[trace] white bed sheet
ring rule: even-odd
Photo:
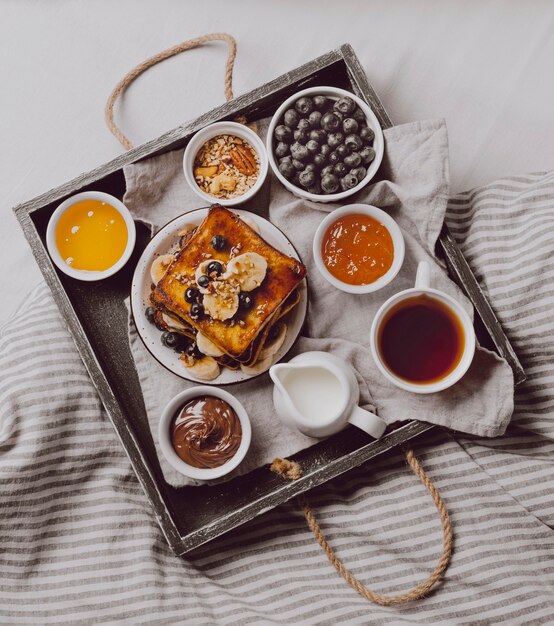
[[[0,265],[2,269],[0,323],[9,317],[29,289],[40,280],[40,274],[10,208],[118,155],[122,149],[103,124],[103,109],[106,98],[121,75],[144,58],[180,41],[209,32],[228,31],[236,37],[239,46],[235,72],[234,90],[237,95],[345,42],[351,43],[390,115],[397,122],[445,116],[450,135],[452,191],[460,191],[504,175],[551,169],[554,165],[554,140],[552,60],[554,56],[554,4],[546,1],[502,1],[470,2],[344,0],[326,3],[286,0],[262,5],[254,0],[212,0],[208,3],[159,0],[152,2],[133,0],[82,2],[76,0],[42,3],[18,0],[5,0],[0,7],[0,82],[2,89],[0,124],[2,147],[0,154]],[[125,133],[139,144],[222,102],[224,46],[220,43],[170,60],[141,78],[132,86],[116,114]]]

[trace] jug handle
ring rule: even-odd
[[[357,406],[356,405],[348,421],[349,423],[354,425],[376,439],[378,439],[382,436],[386,429],[386,423],[381,418],[374,414]]]

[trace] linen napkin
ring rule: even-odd
[[[471,368],[462,380],[450,389],[436,394],[418,395],[400,390],[386,380],[373,363],[369,347],[369,331],[372,319],[379,306],[394,293],[413,286],[418,261],[426,260],[431,265],[431,285],[453,296],[473,315],[471,304],[449,277],[434,253],[446,210],[449,188],[447,131],[443,120],[433,120],[394,127],[385,131],[385,156],[379,174],[381,180],[361,190],[343,204],[360,203],[372,204],[385,210],[396,220],[403,232],[406,246],[405,261],[400,273],[390,285],[373,294],[353,295],[338,291],[320,276],[313,261],[311,250],[313,235],[322,218],[339,205],[314,203],[296,198],[275,179],[270,180],[268,196],[260,195],[244,208],[257,211],[285,232],[308,268],[309,306],[305,335],[298,340],[290,356],[309,350],[325,350],[344,358],[354,367],[360,386],[360,405],[379,414],[388,424],[411,419],[425,421],[475,435],[492,437],[504,433],[513,411],[513,376],[510,366],[495,354],[478,346]],[[182,149],[160,155],[125,168],[127,188],[124,201],[135,217],[157,227],[190,210],[197,209],[200,203],[186,183],[182,170]],[[239,468],[225,480],[270,462],[277,456],[286,457],[316,442],[281,424],[272,408],[272,382],[267,374],[252,381],[228,388],[244,405],[252,421],[252,443],[249,453]],[[150,425],[164,477],[172,486],[197,484],[175,471],[165,460],[158,446],[157,425],[163,408],[175,394],[196,384],[186,381],[167,371],[147,352],[130,318],[129,334],[131,350],[136,363]],[[264,136],[267,124],[260,123],[257,131]]]

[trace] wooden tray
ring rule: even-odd
[[[76,192],[94,189],[122,198],[125,190],[123,166],[169,151],[184,147],[195,132],[209,123],[242,115],[250,121],[270,116],[287,97],[302,88],[320,85],[332,85],[350,90],[369,103],[384,129],[393,124],[368,81],[350,45],[343,45],[338,49],[322,56],[159,137],[14,209],[38,264],[68,325],[80,354],[135,471],[154,509],[161,528],[171,548],[180,555],[218,536],[264,512],[381,454],[432,428],[424,423],[405,421],[377,442],[357,429],[348,429],[295,455],[305,471],[303,477],[295,482],[286,482],[263,467],[219,486],[173,488],[164,481],[151,437],[136,371],[127,342],[127,312],[123,301],[129,294],[133,269],[148,240],[148,232],[137,223],[137,242],[133,256],[124,269],[111,278],[95,283],[84,283],[68,277],[53,266],[45,247],[45,236],[48,220],[59,203]],[[497,350],[512,365],[517,385],[526,378],[523,369],[476,280],[453,238],[445,226],[436,252],[444,258],[453,279],[464,289],[476,308],[476,331],[482,343]],[[264,199],[262,194],[243,207],[253,211]],[[398,420],[408,420],[410,415],[401,415]]]

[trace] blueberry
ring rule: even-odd
[[[342,125],[344,133],[347,134],[355,133],[358,131],[359,125],[357,121],[353,118],[347,118],[343,121]]]
[[[356,108],[356,104],[352,98],[346,96],[341,98],[337,101],[335,103],[333,108],[338,111],[344,114],[350,114],[354,112]]]
[[[366,118],[364,113],[361,108],[357,107],[354,111],[351,116],[354,119],[359,122],[366,122]]]
[[[335,152],[331,152],[328,157],[328,162],[333,165],[334,165],[340,161],[340,159],[339,155]]]
[[[314,156],[313,161],[316,167],[321,168],[324,166],[327,161],[327,158],[321,153],[319,153]]]
[[[323,144],[320,148],[320,152],[327,158],[332,151],[332,148],[327,144]]]
[[[359,133],[360,138],[366,143],[371,143],[374,139],[375,135],[374,131],[370,128],[366,126],[365,126],[363,127],[362,127]]]
[[[306,145],[306,147],[309,153],[313,155],[317,154],[319,151],[319,145],[317,141],[313,140],[309,140]]]
[[[318,95],[314,96],[313,101],[315,108],[319,110],[322,110],[328,107],[329,103],[328,99],[325,96],[321,95]]]
[[[311,186],[315,183],[315,174],[313,171],[305,170],[299,174],[299,180],[300,184],[304,187],[307,188]]]
[[[357,167],[361,164],[362,158],[359,152],[354,152],[344,158],[344,162],[346,166],[350,168],[355,168]]]
[[[275,155],[280,158],[281,158],[289,154],[290,150],[290,148],[289,144],[283,142],[279,142],[276,147],[275,150]]]
[[[359,135],[353,134],[349,134],[346,138],[344,142],[347,147],[351,150],[358,150],[362,148],[363,144],[362,140]]]
[[[300,118],[297,112],[293,109],[288,109],[284,115],[284,123],[291,129],[296,127]]]
[[[161,336],[161,343],[166,347],[176,350],[181,347],[182,343],[181,337],[178,333],[174,332],[164,332]]]
[[[193,320],[197,320],[204,312],[204,308],[202,304],[197,302],[191,304],[190,311],[190,316]]]
[[[205,288],[209,285],[210,281],[210,277],[204,274],[205,275],[201,275],[197,280],[197,283],[200,287]]]
[[[322,116],[321,121],[321,126],[323,130],[330,132],[336,131],[340,125],[340,121],[339,117],[332,112],[327,112]]]
[[[304,115],[308,114],[314,110],[314,103],[310,97],[301,97],[295,102],[294,106],[297,112]]]
[[[334,166],[332,165],[326,165],[321,171],[321,177],[322,179],[326,176],[330,174],[333,174]]]
[[[310,131],[309,135],[309,139],[312,140],[316,141],[320,144],[324,144],[325,143],[327,138],[327,134],[321,129],[314,129]]]
[[[278,167],[279,171],[285,178],[290,179],[293,177],[296,170],[291,161],[285,161],[280,163]]]
[[[312,128],[320,128],[320,123],[322,115],[323,114],[319,111],[316,110],[311,112],[308,118],[309,123]]]
[[[319,182],[316,181],[314,184],[306,189],[307,192],[317,195],[321,195],[321,188]]]
[[[317,170],[317,168],[315,164],[313,163],[308,163],[305,167],[304,171],[314,172],[314,174]]]
[[[359,183],[360,182],[366,177],[367,171],[365,167],[361,166],[351,170],[350,174],[355,175]]]
[[[275,139],[280,142],[290,142],[292,138],[292,134],[291,130],[288,126],[284,125],[280,125],[275,128],[274,135]]]
[[[155,322],[155,312],[154,307],[150,306],[145,309],[145,316],[148,322],[152,324],[156,323]]]
[[[294,168],[297,172],[300,171],[302,171],[304,168],[304,164],[303,162],[296,159],[292,159],[292,164]]]
[[[344,163],[340,162],[336,164],[335,164],[333,169],[333,173],[339,178],[343,177],[348,171],[347,167]]]
[[[306,161],[309,155],[308,149],[305,146],[298,142],[295,142],[291,147],[291,152],[293,160]]]
[[[296,129],[293,134],[293,135],[295,142],[301,143],[302,144],[306,144],[309,140],[309,134],[304,130]]]
[[[192,303],[196,302],[200,300],[201,295],[198,289],[194,287],[190,287],[185,290],[185,298],[186,302],[191,303]]]
[[[350,151],[346,145],[342,144],[338,146],[337,145],[336,151],[337,153],[342,159],[350,153]]]
[[[251,308],[253,304],[254,301],[250,293],[246,292],[240,292],[239,295],[239,309],[243,310],[247,310]]]
[[[328,145],[332,148],[334,149],[341,145],[344,139],[344,135],[340,132],[329,133],[327,140]]]
[[[360,153],[362,161],[365,165],[367,165],[371,163],[374,159],[376,155],[375,151],[372,147],[368,146],[367,146],[362,149]]]
[[[358,179],[353,174],[349,173],[340,179],[340,183],[343,190],[348,190],[354,188],[358,183]]]
[[[328,194],[333,193],[337,191],[339,186],[339,179],[335,175],[330,173],[323,176],[321,180],[321,187],[324,192]]]
[[[308,132],[310,129],[310,123],[308,119],[309,118],[304,118],[300,119],[297,125],[297,129],[302,130]]]
[[[207,269],[206,269],[208,276],[213,276],[215,273],[215,276],[220,276],[223,272],[223,267],[221,263],[217,261],[212,261],[207,265]]]
[[[226,244],[226,240],[224,236],[217,234],[219,235],[214,235],[211,240],[211,246],[216,250],[222,250],[225,248]]]

